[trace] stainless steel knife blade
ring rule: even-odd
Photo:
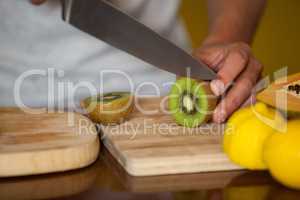
[[[136,20],[118,9],[109,3],[102,0],[90,0],[86,1],[82,0],[73,0],[69,19],[69,23],[81,30],[103,41],[140,59],[161,69],[175,74],[179,76],[189,76],[193,78],[205,80],[212,80],[216,78],[216,74],[208,66],[194,58],[186,52],[175,45]]]

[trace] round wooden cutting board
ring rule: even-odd
[[[0,108],[0,177],[6,177],[32,175],[66,171],[85,167],[91,164],[97,159],[99,152],[100,144],[95,125],[88,119],[80,114],[72,113],[63,113],[29,114],[15,108]]]

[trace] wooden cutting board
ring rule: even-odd
[[[209,124],[198,128],[192,129],[181,127],[176,125],[169,114],[165,113],[166,103],[166,98],[143,98],[135,102],[136,107],[134,112],[131,116],[129,121],[117,126],[101,126],[102,132],[102,137],[104,144],[110,152],[129,174],[135,176],[146,176],[187,173],[219,171],[234,170],[242,169],[240,167],[230,162],[227,157],[223,152],[222,147],[222,136],[224,125],[217,125]]]
[[[72,113],[33,114],[27,114],[20,110],[15,108],[0,108],[0,177],[5,177],[31,175],[65,171],[84,167],[89,165],[97,159],[99,151],[99,141],[96,129],[93,123],[88,119],[78,114]]]
[[[206,173],[196,173],[178,174],[159,176],[132,176],[127,173],[122,166],[118,164],[111,154],[105,149],[103,152],[102,158],[107,168],[109,168],[116,180],[124,187],[130,192],[141,193],[172,191],[186,191],[209,190],[218,189],[223,188],[230,184],[233,180],[243,175],[248,172],[244,170],[222,171]],[[256,182],[258,178],[254,178],[254,175],[250,181],[249,179],[249,184],[257,183]],[[1,181],[0,184],[1,187]]]

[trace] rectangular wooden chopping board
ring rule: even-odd
[[[0,108],[0,177],[10,177],[32,175],[42,174],[65,171],[82,168],[87,166],[94,162],[98,157],[100,145],[99,140],[95,126],[89,119],[79,114],[73,113],[34,113],[29,113],[17,108]]]
[[[135,103],[135,109],[128,121],[116,126],[101,126],[102,132],[102,138],[105,146],[116,159],[125,169],[130,175],[137,176],[146,176],[175,174],[205,172],[235,170],[241,169],[240,167],[232,163],[223,152],[222,147],[222,136],[224,125],[208,124],[198,128],[190,129],[176,125],[171,116],[166,111],[166,98],[139,98]]]

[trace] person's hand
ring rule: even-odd
[[[39,5],[45,2],[47,0],[31,0],[31,2],[35,5]]]
[[[255,59],[251,52],[251,48],[245,43],[239,42],[241,43],[221,44],[205,44],[202,48],[198,49],[194,52],[195,57],[206,63],[210,67],[218,73],[218,79],[211,82],[211,88],[215,95],[220,96],[227,92],[225,96],[215,110],[213,117],[213,121],[217,123],[222,123],[236,110],[246,101],[251,97],[251,93],[261,74],[263,68],[261,63]],[[230,90],[226,91],[227,87]]]

